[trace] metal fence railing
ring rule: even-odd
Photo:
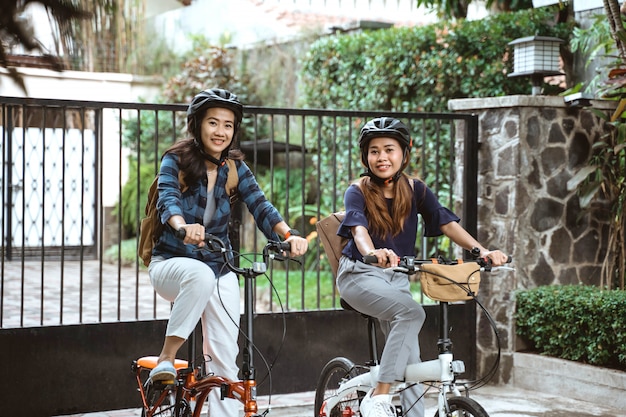
[[[148,188],[158,168],[161,152],[184,133],[186,105],[95,102],[0,97],[0,120],[2,167],[0,174],[2,208],[0,222],[3,239],[0,248],[0,328],[57,325],[168,318],[170,305],[153,292],[145,268],[137,261],[135,236],[143,211]],[[305,232],[312,245],[300,264],[292,262],[270,268],[268,280],[257,279],[257,312],[318,310],[338,307],[333,280],[316,237],[315,220],[341,208],[345,187],[361,173],[356,137],[365,120],[383,113],[247,107],[239,139],[249,164],[266,194],[291,225]],[[406,121],[415,137],[409,173],[425,180],[445,205],[456,210],[462,209],[466,229],[475,229],[475,195],[477,123],[473,114],[385,113]],[[234,245],[243,253],[255,253],[264,242],[244,209],[233,220]],[[425,257],[448,248],[444,240],[422,239],[415,247]],[[463,178],[456,178],[458,163],[465,164]],[[467,152],[456,157],[459,142]]]

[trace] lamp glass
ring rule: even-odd
[[[540,71],[559,71],[559,64],[558,60],[559,54],[559,44],[556,42],[538,41],[516,44],[514,50],[514,72],[520,72],[524,73]]]

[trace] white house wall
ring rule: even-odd
[[[169,45],[180,50],[187,50],[191,46],[190,35],[201,34],[216,43],[226,35],[231,37],[227,44],[238,47],[243,47],[260,42],[289,39],[304,33],[327,31],[339,21],[344,23],[362,20],[379,21],[403,25],[414,25],[430,23],[436,21],[436,14],[415,6],[415,0],[343,0],[291,1],[217,0],[195,0],[188,6],[175,9],[156,16],[152,20],[156,33],[167,33]],[[316,19],[310,18],[317,15]]]
[[[94,73],[71,71],[57,72],[49,70],[33,68],[22,68],[18,70],[23,76],[27,90],[27,94],[8,77],[6,70],[0,68],[0,95],[8,97],[28,97],[48,99],[80,100],[91,101],[132,103],[142,99],[148,101],[155,97],[160,85],[153,80],[133,76],[128,74]],[[102,148],[103,158],[107,166],[106,181],[102,190],[103,206],[113,206],[118,200],[118,185],[120,180],[124,183],[128,177],[128,168],[127,163],[128,149],[121,149],[119,127],[119,118],[117,112],[111,109],[103,112]]]

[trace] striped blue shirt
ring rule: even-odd
[[[206,177],[181,192],[178,179],[179,168],[177,163],[178,157],[173,154],[166,154],[162,159],[158,183],[158,196],[157,206],[162,223],[167,224],[168,219],[175,215],[181,215],[187,224],[202,223],[207,201],[207,181]],[[279,236],[271,230],[283,219],[279,212],[266,198],[249,167],[243,161],[235,161],[239,178],[238,187],[239,196],[246,205],[257,225],[267,239],[279,240]],[[198,249],[196,245],[187,245],[173,234],[173,230],[167,225],[153,250],[153,256],[159,256],[166,259],[181,256],[201,260],[210,266],[218,277],[227,273],[221,254]],[[216,205],[216,211],[205,230],[219,238],[231,249],[231,245],[228,235],[228,225],[231,213],[230,198],[225,189],[229,168],[226,163],[218,168],[214,194]]]

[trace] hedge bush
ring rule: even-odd
[[[517,308],[515,316],[517,321],[517,334],[523,338],[534,351],[551,356],[596,365],[626,370],[626,292],[618,290],[604,290],[594,286],[571,285],[543,286],[528,290],[524,290],[516,292]]]
[[[448,100],[456,98],[487,97],[530,93],[531,85],[528,78],[511,78],[506,75],[514,71],[510,42],[518,38],[536,35],[559,37],[568,43],[573,23],[554,23],[557,8],[546,7],[511,13],[503,13],[472,21],[439,22],[421,27],[393,28],[347,35],[343,34],[322,38],[313,44],[303,62],[303,81],[306,106],[310,108],[446,112]]]

